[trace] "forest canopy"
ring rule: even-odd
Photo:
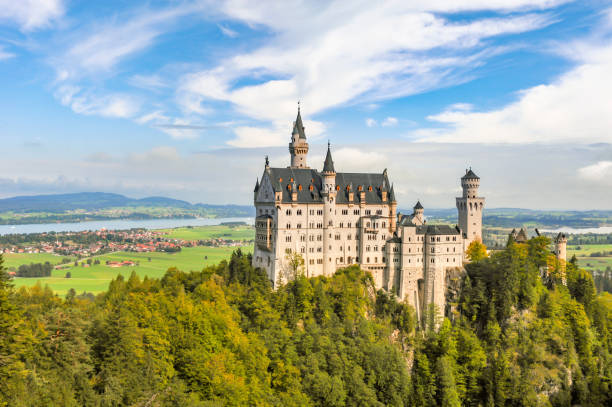
[[[605,292],[597,295],[591,275],[571,262],[557,270],[549,268],[545,242],[536,238],[521,246],[511,241],[506,249],[468,264],[459,293],[447,318],[431,307],[424,325],[416,321],[414,311],[391,294],[375,290],[372,277],[355,266],[339,270],[333,277],[307,278],[300,275],[274,292],[264,272],[251,266],[251,257],[237,250],[229,260],[193,273],[170,268],[162,279],[119,276],[111,282],[108,291],[95,297],[71,292],[62,299],[43,286],[14,290],[3,266],[0,275],[0,405],[13,406],[314,406],[511,406],[610,406],[612,296]]]

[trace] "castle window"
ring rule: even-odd
[[[290,216],[292,213],[290,209],[287,209],[286,211],[286,215]]]
[[[374,251],[378,251],[378,246],[374,246]]]
[[[377,210],[376,213],[378,215],[382,215],[382,210]]]
[[[349,210],[346,209],[342,210],[342,215],[348,215],[348,211]]]
[[[317,215],[323,215],[323,210],[317,210]]]
[[[303,242],[307,241],[306,240],[306,236],[305,235],[301,235],[300,237],[300,241]]]
[[[309,212],[310,215],[314,215],[314,211],[312,208]]]
[[[300,209],[299,208],[296,212],[297,215],[302,215],[302,210]]]
[[[435,262],[433,258],[431,259],[431,263],[434,263]]]
[[[365,214],[366,216],[371,214],[371,210],[365,210]]]
[[[314,263],[314,259],[310,259],[309,262],[310,265],[313,265]]]
[[[286,236],[285,239],[286,242],[291,242],[291,236]]]
[[[431,237],[431,242],[435,242],[435,237]]]
[[[369,253],[370,249],[370,246],[368,246],[370,245],[366,246],[366,251],[368,251]]]
[[[298,186],[298,190],[301,191],[302,190],[302,186],[300,183]]]
[[[301,229],[301,223],[298,223],[297,225],[297,229]]]
[[[352,227],[352,223],[350,222],[348,222],[348,226],[346,227],[351,228]]]
[[[368,191],[372,191],[372,186],[369,186],[368,189]]]
[[[456,236],[455,236],[451,239],[454,241],[456,241]]]
[[[431,253],[435,253],[435,249],[433,246],[431,249]]]
[[[374,259],[374,263],[378,263],[378,259],[376,256]]]
[[[287,229],[290,229],[291,228],[291,224],[289,223],[287,223],[286,226]]]
[[[382,227],[385,228],[386,226],[386,222],[382,222]]]
[[[339,225],[340,228],[343,228],[344,226],[343,222],[342,221]]]
[[[291,248],[286,248],[285,251],[285,253],[290,254],[291,252]]]
[[[347,236],[347,240],[351,240],[352,236],[351,238],[351,234],[350,234],[348,235]]]
[[[354,211],[354,215],[360,215],[360,211],[359,209],[355,209]]]
[[[301,253],[305,253],[305,247],[301,247],[301,251],[300,249]]]
[[[370,259],[368,256],[367,258],[367,263],[371,262],[370,261]]]

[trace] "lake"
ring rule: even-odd
[[[555,229],[540,229],[541,232],[550,233],[558,233],[560,232],[568,234],[608,234],[612,233],[612,226],[602,226],[598,227],[586,228],[581,228],[563,227]]]
[[[105,229],[112,230],[122,230],[134,228],[157,229],[161,229],[191,226],[208,226],[217,225],[227,222],[244,222],[248,224],[254,224],[254,218],[250,217],[240,217],[236,218],[206,218],[184,219],[159,219],[137,220],[117,220],[93,221],[70,223],[27,224],[19,225],[0,225],[0,235],[32,233],[57,232],[74,232]]]

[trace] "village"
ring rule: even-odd
[[[239,241],[221,238],[216,238],[189,240],[170,237],[167,230],[132,229],[128,230],[109,230],[103,229],[94,231],[47,233],[5,236],[0,236],[0,251],[5,254],[22,253],[31,254],[44,253],[81,259],[93,256],[122,251],[142,253],[151,252],[177,252],[186,247],[206,246],[211,247],[232,247],[241,245]],[[108,264],[112,267],[120,267],[116,264]]]

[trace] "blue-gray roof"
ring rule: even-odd
[[[322,173],[314,169],[292,168],[270,168],[266,170],[270,178],[274,190],[283,192],[282,202],[291,203],[291,193],[294,189],[298,191],[297,203],[324,203],[321,195],[322,189]],[[337,198],[336,202],[340,204],[349,203],[349,192],[353,192],[353,203],[361,203],[361,192],[364,192],[365,202],[369,204],[383,204],[382,195],[383,190],[389,192],[390,184],[386,174],[364,173],[336,173]],[[387,202],[391,201],[388,196]]]

